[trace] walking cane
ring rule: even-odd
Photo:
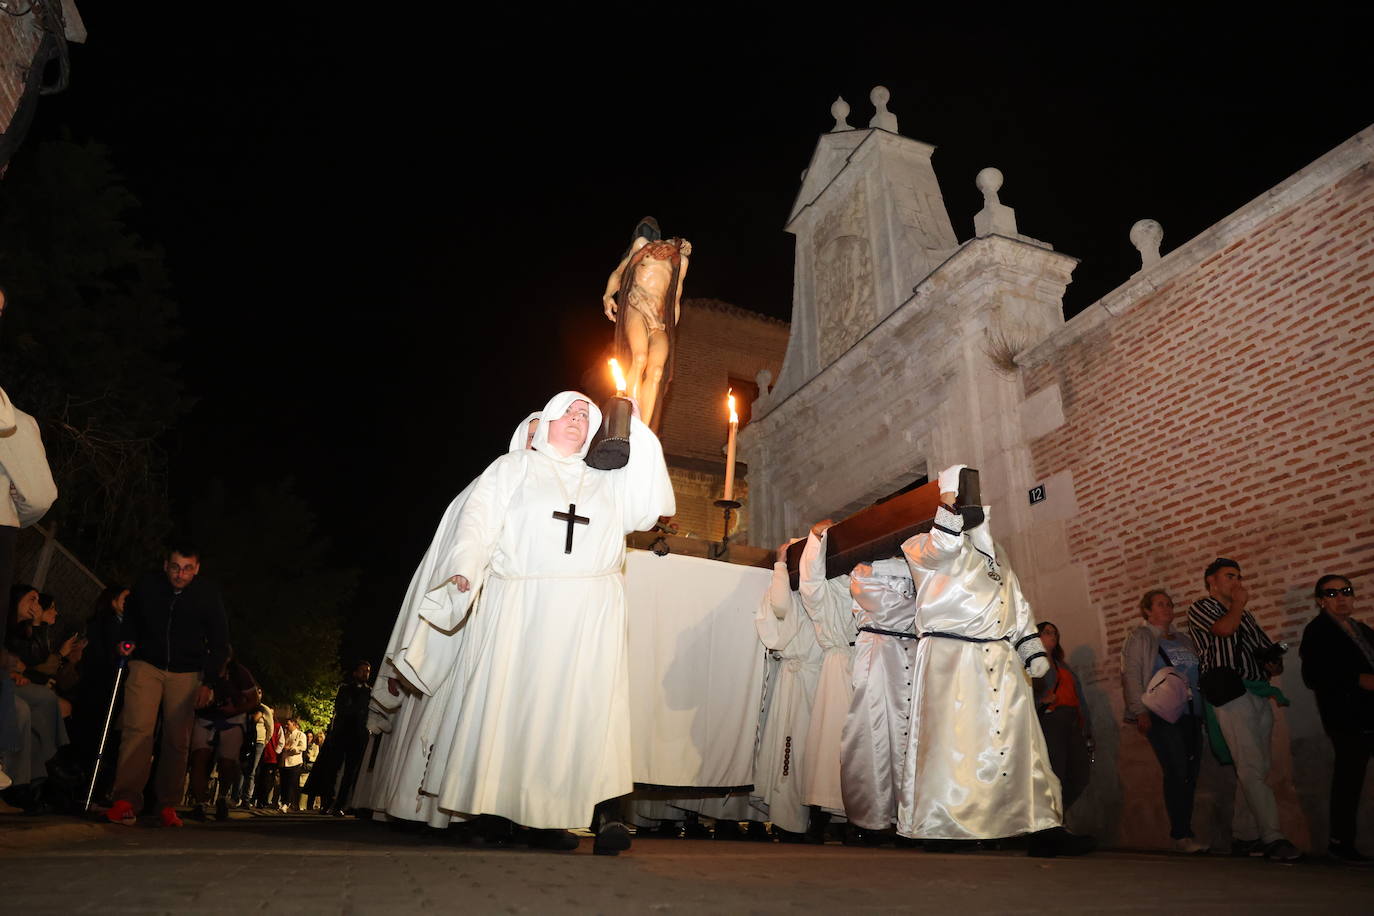
[[[120,686],[128,665],[128,657],[121,653],[118,658],[115,681],[102,733],[85,804],[83,811],[89,811],[104,752]]]

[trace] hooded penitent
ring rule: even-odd
[[[895,822],[897,813],[896,786],[900,782],[907,735],[911,692],[911,668],[916,646],[913,624],[916,611],[914,584],[905,560],[898,558],[857,565],[850,575],[850,592],[859,626],[852,665],[853,695],[841,738],[841,762],[844,808],[850,822],[867,829],[885,830]]]
[[[989,533],[990,512],[983,525],[964,535],[962,516],[940,507],[932,531],[914,537],[902,545],[916,588],[916,630],[920,635],[913,662],[910,724],[898,802],[898,833],[925,839],[989,839],[1034,832],[1061,825],[1061,787],[1050,766],[1027,675],[1042,673],[1045,659],[1035,651],[1036,622],[1014,572],[1005,564]]]

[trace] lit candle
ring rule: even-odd
[[[731,390],[727,391],[727,400],[729,412],[729,427],[727,451],[724,491],[724,500],[733,500],[733,491],[735,467],[736,443],[736,436],[738,425],[738,417],[735,406],[735,399]]]
[[[617,397],[625,397],[625,393],[627,386],[625,378],[616,358],[610,358],[608,362],[615,384]]]

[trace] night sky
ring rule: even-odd
[[[379,654],[405,586],[447,501],[502,450],[516,420],[577,380],[611,337],[599,295],[638,218],[648,213],[695,246],[686,297],[713,297],[784,319],[790,316],[793,240],[782,228],[818,135],[830,129],[829,104],[840,93],[852,104],[851,124],[867,126],[871,86],[887,85],[902,134],[936,145],[934,162],[957,237],[968,239],[981,201],[973,176],[989,164],[1006,174],[1001,200],[1016,209],[1020,230],[1082,260],[1065,298],[1070,316],[1119,284],[1140,265],[1126,233],[1143,216],[1163,223],[1166,253],[1374,121],[1369,72],[1370,13],[1321,16],[1309,5],[1288,10],[1302,21],[1211,22],[1141,4],[1122,22],[1093,24],[1055,7],[1024,23],[990,14],[961,21],[918,14],[881,15],[835,4],[832,20],[803,31],[801,8],[772,6],[772,19],[683,4],[610,7],[618,16],[550,15],[537,5],[512,5],[512,17],[476,19],[456,4],[326,4],[164,5],[81,3],[90,42],[73,48],[71,88],[42,102],[28,144],[64,133],[105,143],[143,205],[132,220],[144,237],[165,248],[186,335],[179,355],[197,405],[170,441],[175,500],[188,504],[212,475],[269,481],[291,475],[334,545],[336,562],[364,570],[348,650]],[[22,153],[5,180],[23,182]]]

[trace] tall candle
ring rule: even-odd
[[[729,411],[729,426],[726,465],[724,491],[724,500],[733,500],[733,491],[735,467],[736,443],[736,436],[738,425],[738,418],[735,407],[735,399],[731,390],[727,392],[727,400]]]

